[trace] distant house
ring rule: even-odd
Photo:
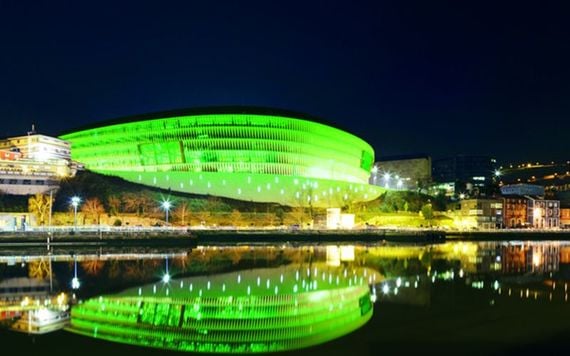
[[[510,196],[504,196],[504,223],[506,228],[517,228],[528,227],[544,229],[556,228],[560,227],[560,202],[556,200],[548,200],[538,196],[522,195],[514,195]]]
[[[471,223],[471,227],[490,229],[501,228],[503,225],[503,201],[500,199],[465,199],[460,202],[460,216],[463,218],[468,218]]]
[[[560,227],[566,228],[570,228],[570,207],[564,207],[560,209]]]

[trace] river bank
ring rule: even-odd
[[[435,243],[445,241],[445,234],[440,231],[388,231],[348,230],[344,231],[326,230],[302,230],[296,231],[274,230],[210,230],[187,230],[119,231],[110,232],[94,231],[88,231],[57,233],[6,232],[0,233],[0,246],[37,245],[50,244],[54,245],[77,244],[108,245],[168,245],[191,246],[201,244],[220,244],[259,243],[311,243],[336,242],[343,243],[358,242],[377,243],[386,241],[406,243]]]
[[[0,232],[0,246],[22,246],[51,244],[56,245],[83,244],[87,245],[132,246],[140,245],[149,246],[190,246],[214,244],[265,243],[348,243],[355,242],[378,243],[386,242],[395,243],[440,243],[449,240],[481,241],[514,240],[570,240],[570,230],[497,230],[475,231],[449,231],[433,229],[376,229],[354,230],[320,230],[316,229],[306,230],[275,229],[265,230],[241,229],[237,230],[207,229],[188,229],[167,228],[161,229],[82,230],[78,231],[68,230],[50,231]]]

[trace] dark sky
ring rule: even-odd
[[[87,124],[128,115],[183,108],[222,105],[248,105],[281,108],[318,116],[367,140],[379,156],[424,153],[436,158],[457,154],[491,154],[503,162],[526,160],[570,160],[570,12],[560,2],[460,1],[272,1],[67,1],[40,1],[0,0],[0,136],[25,134],[34,122],[39,132],[53,135]]]

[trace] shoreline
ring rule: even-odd
[[[213,244],[268,243],[305,243],[309,244],[328,243],[404,243],[424,244],[443,243],[447,241],[503,241],[520,240],[539,241],[558,240],[563,241],[570,240],[570,230],[510,230],[464,231],[393,229],[339,230],[221,230],[203,229],[197,230],[191,229],[164,229],[166,230],[109,231],[23,232],[0,232],[0,246],[19,247],[52,245],[56,246],[75,245],[114,246],[162,246],[167,247],[177,246],[182,247]]]

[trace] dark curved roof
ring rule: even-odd
[[[172,117],[198,115],[221,114],[242,114],[265,115],[282,116],[292,118],[302,119],[319,123],[325,125],[333,127],[351,134],[351,132],[334,124],[332,124],[321,118],[303,113],[287,110],[263,107],[247,106],[213,106],[209,107],[189,108],[155,112],[121,117],[90,124],[75,129],[63,131],[60,136],[75,132],[107,126],[119,124]]]

